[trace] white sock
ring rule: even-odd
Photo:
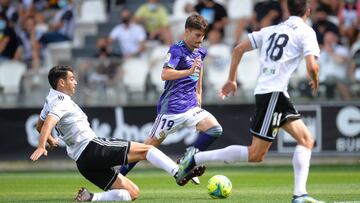
[[[175,162],[162,152],[156,148],[152,148],[147,152],[146,159],[153,165],[164,170],[173,176],[175,175],[178,170],[178,166]]]
[[[127,190],[123,189],[114,189],[99,193],[94,193],[93,197],[91,201],[130,201],[132,200],[130,194]]]
[[[199,152],[195,154],[194,158],[197,165],[206,163],[207,162],[220,162],[229,163],[244,162],[248,162],[248,147],[239,145],[232,145],[225,148],[215,150],[205,151]]]
[[[297,145],[294,152],[293,158],[294,178],[294,195],[299,196],[305,194],[307,194],[306,188],[306,184],[309,171],[310,162],[311,156],[311,150],[301,145]]]

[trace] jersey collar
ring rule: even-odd
[[[53,95],[51,96],[56,95],[56,96],[59,95],[64,96],[64,98],[71,99],[70,96],[61,92],[51,88],[50,91],[50,95]]]
[[[293,21],[297,21],[304,22],[302,18],[298,16],[291,16],[290,15],[289,20]]]
[[[188,46],[183,39],[182,42],[183,43],[185,48],[190,52],[192,53],[193,52],[197,50],[197,48],[194,48],[193,50],[189,47]]]

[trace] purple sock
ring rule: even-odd
[[[198,138],[197,139],[194,143],[193,145],[194,147],[200,149],[198,150],[203,151],[205,150],[215,141],[217,137],[213,136],[210,135],[205,133],[206,132],[199,132]]]

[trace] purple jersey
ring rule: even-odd
[[[197,82],[199,78],[200,71],[195,71],[192,75],[181,78],[174,80],[166,81],[165,83],[164,90],[160,98],[157,108],[157,114],[176,114],[185,112],[190,109],[197,106],[196,88]],[[192,51],[185,43],[184,41],[181,41],[171,46],[167,54],[165,63],[163,67],[167,67],[172,68],[176,70],[181,70],[190,69],[195,59],[200,56],[202,61],[206,55],[206,49],[201,47]],[[203,68],[201,64],[200,70]]]

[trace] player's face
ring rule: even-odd
[[[204,38],[205,34],[205,33],[200,30],[188,29],[186,29],[185,34],[185,40],[188,46],[192,49],[196,48],[200,48]]]
[[[69,71],[68,72],[64,85],[65,93],[69,95],[70,96],[74,95],[76,90],[77,82],[73,73],[74,72]]]

